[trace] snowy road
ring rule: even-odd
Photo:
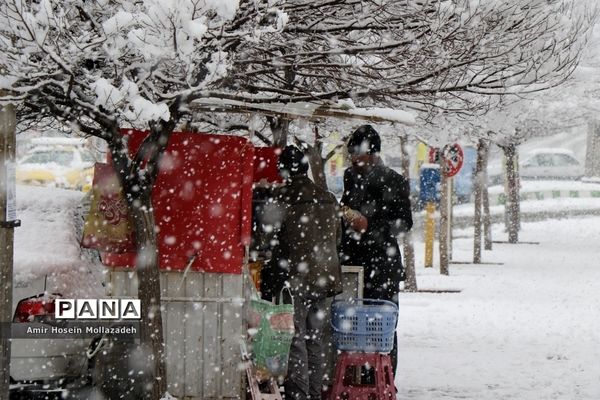
[[[600,291],[597,286],[600,281],[600,217],[523,224],[522,241],[539,241],[539,245],[495,244],[493,252],[485,251],[483,257],[485,262],[503,262],[503,266],[485,265],[451,265],[451,277],[441,277],[436,269],[426,271],[422,268],[423,244],[416,244],[419,288],[442,288],[463,289],[460,294],[403,294],[400,299],[398,388],[401,399],[479,399],[516,399],[520,400],[561,399],[567,400],[600,399]],[[467,261],[472,258],[472,231],[463,230],[459,236],[471,235],[471,239],[457,239],[454,243],[454,260]],[[507,239],[500,226],[494,226],[494,240]]]

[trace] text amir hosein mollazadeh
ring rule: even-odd
[[[98,326],[76,327],[42,326],[44,327],[28,327],[26,333],[40,335],[38,334],[65,335],[78,335],[89,334],[93,335],[116,334],[135,335],[138,329],[134,326],[122,326],[114,327]]]

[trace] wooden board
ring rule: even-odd
[[[189,400],[212,399],[239,399],[242,395],[242,384],[243,372],[239,368],[241,360],[240,349],[240,341],[243,336],[243,276],[234,274],[221,274],[190,271],[184,276],[182,272],[162,271],[161,276],[161,284],[163,300],[163,322],[166,345],[167,377],[168,391],[177,398]],[[107,295],[114,297],[137,297],[137,279],[135,273],[124,269],[111,269]]]

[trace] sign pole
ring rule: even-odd
[[[447,234],[448,258],[450,262],[452,260],[453,244],[453,233],[452,229],[453,217],[453,202],[454,180],[454,176],[448,180],[447,189],[448,190],[447,197],[447,209],[448,207],[447,214],[448,219],[447,230],[448,228]]]
[[[421,165],[419,176],[419,184],[420,188],[419,195],[419,200],[421,204],[425,204],[425,209],[426,213],[425,218],[424,234],[425,248],[425,268],[433,268],[433,260],[435,229],[435,217],[436,203],[439,198],[439,184],[440,180],[439,173],[439,164],[430,163]]]
[[[14,228],[20,224],[16,219],[14,171],[16,136],[15,138],[16,119],[14,107],[10,104],[0,105],[0,284],[0,387],[0,398],[9,399],[11,347],[9,335],[10,331],[9,327],[12,320],[12,296]]]
[[[435,202],[427,202],[425,207],[426,211],[425,224],[425,268],[433,268],[434,239],[435,233]]]

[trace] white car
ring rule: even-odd
[[[40,392],[40,399],[49,391],[55,393],[83,385],[89,381],[89,369],[98,341],[95,337],[73,337],[46,334],[48,328],[69,325],[71,321],[57,321],[54,317],[54,303],[60,294],[73,299],[76,286],[92,297],[102,292],[103,275],[101,267],[88,259],[91,253],[80,249],[79,240],[83,224],[83,212],[87,207],[88,197],[79,192],[54,188],[17,185],[17,216],[23,223],[15,232],[13,291],[13,316],[10,365],[11,393],[18,399]]]
[[[520,164],[520,176],[525,179],[580,179],[584,174],[584,169],[571,150],[557,148],[549,148],[545,149],[537,149],[528,153],[524,159]]]
[[[541,148],[529,152],[524,156],[519,164],[519,176],[523,179],[580,179],[584,174],[584,168],[575,156],[573,152],[567,149],[557,148]],[[502,161],[498,160],[494,160],[489,163],[487,169],[488,183],[492,185],[501,184],[504,182],[506,171]]]

